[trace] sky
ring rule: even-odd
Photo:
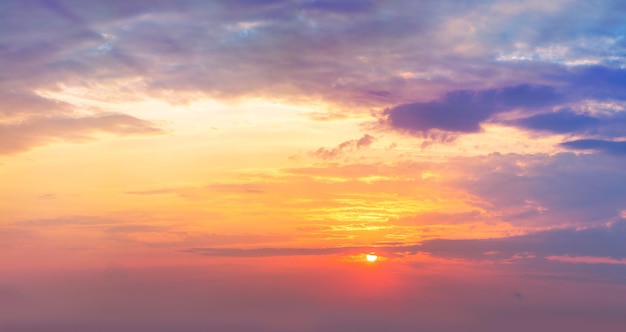
[[[419,0],[0,0],[0,332],[47,332],[352,331],[623,331],[626,322],[626,2],[619,0]],[[366,261],[366,254],[377,254],[376,262]]]

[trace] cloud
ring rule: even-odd
[[[136,244],[153,247],[208,246],[220,246],[229,245],[275,243],[294,239],[292,235],[280,233],[248,233],[240,232],[228,234],[191,231],[178,219],[176,226],[172,222],[155,224],[154,220],[162,217],[129,214],[125,215],[118,213],[112,216],[83,215],[65,216],[52,218],[30,219],[15,221],[0,228],[0,236],[5,240],[0,243],[0,247],[17,244],[29,237],[30,241],[45,243],[46,240],[53,239],[55,231],[71,229],[89,238],[97,238],[101,241],[110,241],[116,244]]]
[[[314,151],[309,151],[308,154],[309,156],[325,160],[331,160],[339,158],[343,156],[347,153],[366,148],[370,147],[376,139],[376,138],[366,133],[362,138],[347,141],[340,143],[336,148],[329,149],[322,147]]]
[[[569,228],[534,232],[526,235],[492,239],[460,240],[451,240],[439,239],[422,242],[421,250],[428,252],[432,255],[451,258],[462,258],[476,260],[504,259],[511,258],[521,253],[530,257],[536,256],[543,258],[550,256],[580,256],[609,257],[615,259],[626,259],[626,221],[622,220],[608,225],[593,226],[581,229]]]
[[[34,231],[33,230],[19,229],[15,227],[0,227],[0,237],[2,238],[2,242],[0,242],[0,247],[3,251],[11,248],[15,246],[20,246],[24,243],[28,241],[39,241]]]
[[[457,213],[427,212],[411,216],[403,217],[388,221],[396,225],[410,225],[414,226],[437,225],[445,224],[447,225],[460,224],[474,222],[485,221],[487,217],[482,215],[480,211],[475,210],[467,212]]]
[[[239,184],[233,183],[224,183],[222,184],[211,184],[200,187],[189,187],[167,188],[160,188],[145,190],[137,190],[125,191],[124,194],[135,195],[176,195],[182,198],[195,200],[198,199],[206,199],[215,193],[257,194],[262,194],[266,192],[264,188],[258,184],[250,183]]]
[[[358,255],[373,251],[381,255],[392,258],[421,253],[427,253],[433,256],[449,259],[462,259],[483,261],[504,262],[531,260],[536,258],[545,261],[560,262],[571,262],[601,264],[622,264],[626,256],[626,219],[609,224],[592,226],[580,229],[574,228],[561,228],[534,232],[524,235],[499,238],[479,239],[439,239],[427,240],[418,245],[396,245],[308,248],[281,248],[275,247],[253,248],[189,248],[185,252],[211,257],[270,257],[336,255]],[[589,258],[580,260],[554,259],[564,256]]]
[[[48,193],[46,194],[42,194],[38,196],[38,199],[43,200],[53,200],[58,198],[59,196],[56,194],[52,193]]]
[[[113,113],[81,117],[38,117],[20,122],[8,124],[0,124],[0,154],[11,154],[26,151],[37,146],[47,144],[58,140],[78,142],[92,140],[95,133],[107,133],[121,136],[130,135],[146,135],[159,134],[163,131],[148,121],[139,119],[129,115]]]
[[[587,150],[603,152],[608,154],[621,156],[626,154],[626,141],[612,141],[597,139],[580,139],[582,140],[567,141],[560,144],[564,147],[575,150]]]
[[[557,133],[584,133],[594,129],[599,126],[601,122],[599,118],[583,114],[579,114],[567,109],[563,109],[556,112],[540,114],[519,120],[518,123],[523,127],[534,130],[542,130]]]
[[[32,8],[15,1],[9,1],[11,15],[0,16],[4,28],[16,37],[7,40],[0,55],[4,63],[15,63],[0,81],[15,82],[19,76],[26,90],[33,88],[53,88],[60,82],[68,84],[91,80],[142,77],[151,92],[168,90],[201,92],[220,95],[265,94],[271,91],[302,95],[306,90],[317,96],[338,94],[326,83],[339,80],[346,71],[359,75],[341,41],[347,38],[367,49],[368,45],[361,42],[369,38],[381,39],[393,35],[409,35],[407,22],[413,21],[408,17],[382,22],[375,17],[379,7],[374,1],[344,1],[337,3],[330,1],[214,1],[210,5],[190,2],[171,4],[161,2],[148,5],[144,2],[130,0],[121,5],[112,5],[106,2],[71,4],[61,1],[46,2]],[[343,89],[347,93],[367,98],[369,87],[353,87]],[[370,14],[352,18],[349,25],[335,18],[359,13]],[[336,54],[320,62],[319,53],[321,49]],[[26,15],[38,24],[26,24],[19,18]],[[377,29],[384,23],[386,30]],[[253,65],[263,61],[263,66]]]
[[[309,0],[303,2],[302,7],[304,9],[311,9],[324,11],[328,11],[340,13],[357,13],[361,12],[368,11],[375,9],[376,5],[375,1],[369,0],[348,0],[339,2],[327,0]]]
[[[603,66],[597,65],[578,68],[575,68],[555,77],[567,83],[571,94],[601,100],[626,100],[626,69],[622,68],[616,68],[612,66]]]
[[[3,118],[3,120],[14,118],[25,115],[50,115],[54,114],[59,115],[68,115],[72,113],[72,108],[70,104],[55,100],[43,97],[27,91],[12,91],[0,91],[0,97],[3,101],[3,104],[0,108],[0,114]]]
[[[546,256],[545,258],[549,260],[564,262],[575,263],[598,264],[609,264],[626,265],[626,259],[616,259],[608,257],[581,256],[563,255],[557,255],[553,256]]]
[[[347,213],[341,217],[345,222],[356,223],[353,215],[369,215],[387,221],[390,226],[421,226],[433,223],[444,225],[463,225],[481,223],[505,223],[514,227],[535,228],[571,225],[587,225],[615,220],[626,207],[626,170],[621,159],[606,155],[577,154],[568,152],[553,154],[494,154],[472,157],[457,157],[439,161],[357,164],[335,164],[286,169],[265,179],[264,183],[224,183],[182,188],[137,188],[126,193],[144,195],[172,194],[191,199],[199,199],[214,205],[232,204],[233,208],[248,202],[252,194],[257,203],[267,207],[278,202],[284,209],[286,219],[290,215],[299,215],[306,209],[314,209],[314,219],[338,222],[336,208]],[[422,202],[434,202],[431,212],[423,212]],[[397,215],[389,212],[389,207],[403,207]],[[224,201],[224,193],[233,193]]]
[[[613,140],[623,138],[626,131],[626,113],[620,110],[600,111],[593,115],[574,111],[571,109],[561,109],[553,112],[539,114],[513,121],[511,124],[527,129],[543,133],[554,134],[565,134],[569,136],[570,140],[561,143],[560,146],[568,149],[601,152],[616,155],[624,154],[626,150],[622,145],[622,141],[615,141]],[[579,139],[571,140],[574,135]]]
[[[477,132],[481,129],[480,125],[494,114],[511,110],[515,108],[525,108],[534,109],[554,105],[563,98],[553,87],[544,85],[534,85],[524,84],[505,88],[474,91],[470,90],[461,90],[447,93],[442,99],[424,103],[420,102],[396,106],[385,111],[386,121],[391,128],[412,133],[424,134],[432,130],[436,130],[465,133]]]
[[[117,224],[121,222],[118,220],[104,217],[92,216],[68,216],[64,217],[51,218],[37,219],[32,219],[13,222],[11,225],[17,226],[34,227],[38,228],[45,227],[53,227],[76,226],[103,226]]]
[[[626,70],[602,66],[593,66],[589,68],[559,68],[560,74],[545,74],[555,85],[525,83],[520,85],[480,90],[455,90],[444,94],[442,98],[433,101],[402,104],[386,109],[383,114],[382,122],[391,129],[411,133],[433,141],[448,142],[457,139],[450,134],[479,132],[483,123],[493,121],[532,130],[560,134],[574,134],[601,137],[622,137],[626,126],[626,118],[622,111],[602,112],[593,115],[571,109],[567,105],[575,105],[584,100],[606,101],[625,100],[626,96],[623,92],[626,85]],[[505,121],[494,119],[497,114],[514,110],[523,115],[532,114],[514,121]],[[545,112],[558,105],[562,105],[558,111]]]
[[[510,154],[506,155],[494,154],[482,157],[458,159],[455,164],[462,169],[463,176],[453,181],[453,186],[464,189],[476,198],[471,204],[478,209],[485,209],[493,213],[498,213],[501,220],[520,226],[530,226],[576,224],[588,224],[596,222],[606,222],[618,217],[626,199],[626,176],[621,159],[605,155],[576,155],[571,152],[552,155],[522,155]]]
[[[146,3],[140,0],[132,0],[113,5],[105,1],[82,3],[70,1],[46,1],[30,6],[18,1],[10,0],[0,17],[7,36],[0,46],[0,61],[6,65],[0,78],[2,91],[14,90],[27,95],[64,86],[88,87],[95,82],[105,85],[125,78],[141,82],[123,92],[133,99],[147,94],[161,98],[194,98],[201,95],[222,97],[267,96],[289,99],[321,99],[343,105],[340,112],[369,112],[372,106],[394,110],[389,118],[393,128],[415,132],[437,129],[463,133],[479,131],[480,123],[501,109],[480,98],[481,92],[493,89],[504,94],[511,88],[568,82],[581,83],[593,78],[597,98],[612,98],[619,95],[623,80],[615,62],[624,49],[616,33],[621,21],[615,14],[624,8],[617,2],[608,1],[595,6],[579,1],[541,5],[526,3],[522,6],[495,1],[469,1],[462,4],[448,1],[347,1],[214,1],[209,4],[191,1]],[[494,61],[499,53],[523,52],[528,49],[530,59],[540,63],[529,65],[511,61]],[[599,59],[595,68],[571,70],[564,64],[591,55]],[[452,95],[468,92],[473,101],[463,113]],[[567,49],[559,63],[544,55],[557,53],[555,49]],[[525,107],[535,107],[531,98],[524,102]],[[438,101],[426,101],[437,95],[445,97]],[[398,118],[412,120],[404,126]],[[597,51],[605,38],[607,46]],[[583,85],[573,93],[584,93]],[[450,115],[447,121],[438,110]],[[533,29],[527,29],[529,21],[533,22]]]
[[[299,256],[349,254],[361,254],[372,251],[373,247],[331,247],[329,248],[254,248],[250,249],[234,248],[193,248],[185,250],[187,252],[212,257],[263,257],[286,256]]]
[[[448,1],[339,1],[314,0],[298,1],[213,1],[209,4],[191,1],[146,3],[140,0],[130,0],[114,5],[105,1],[82,3],[70,1],[46,1],[32,5],[10,0],[0,17],[8,39],[3,39],[0,57],[3,63],[9,63],[0,79],[6,87],[19,85],[22,91],[56,88],[58,84],[87,84],[94,81],[139,78],[145,83],[129,94],[147,92],[156,95],[162,91],[197,92],[220,96],[265,95],[296,97],[312,97],[361,106],[401,104],[458,89],[510,86],[524,82],[541,84],[547,75],[559,71],[542,63],[554,63],[554,50],[568,49],[559,61],[565,63],[595,55],[600,65],[607,66],[624,50],[616,32],[622,25],[618,13],[623,9],[618,2],[607,1],[591,7],[582,0],[543,6],[528,2],[521,6],[495,1],[468,1],[461,4]],[[539,63],[533,67],[507,61],[494,61],[498,53],[525,53]],[[598,51],[602,38],[614,41]]]

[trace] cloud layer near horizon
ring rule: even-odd
[[[533,232],[528,234],[501,238],[464,240],[438,239],[428,240],[416,245],[397,245],[389,246],[381,245],[366,247],[293,248],[274,248],[270,247],[245,249],[241,248],[190,248],[186,252],[211,257],[263,257],[286,256],[331,255],[353,255],[373,251],[381,255],[386,255],[390,257],[416,254],[422,252],[439,257],[492,261],[515,259],[516,255],[522,258],[545,258],[555,256],[609,258],[615,259],[615,264],[626,264],[626,221],[622,220],[606,225],[600,225],[581,229],[571,228],[555,229]],[[607,260],[598,262],[608,264]]]

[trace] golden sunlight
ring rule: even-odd
[[[369,262],[373,262],[377,261],[378,257],[375,253],[369,253],[371,254],[366,254],[366,260]]]

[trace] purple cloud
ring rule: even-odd
[[[441,239],[425,241],[419,249],[437,256],[456,258],[464,258],[476,260],[484,260],[510,258],[520,253],[536,256],[543,258],[547,256],[554,255],[609,257],[616,259],[626,259],[626,221],[622,220],[608,225],[594,226],[582,229],[569,228],[535,232],[525,235],[493,239],[461,240],[445,240]]]
[[[568,141],[561,143],[561,146],[571,149],[576,150],[598,151],[607,153],[613,155],[617,155],[619,156],[626,155],[626,141],[613,141],[597,139],[582,139],[580,140]]]
[[[518,123],[523,127],[534,130],[542,130],[557,133],[584,133],[597,128],[601,123],[600,118],[582,114],[578,114],[568,109],[564,109],[556,112],[539,114],[519,120]]]
[[[373,251],[384,255],[399,256],[421,252],[427,252],[432,255],[450,258],[462,258],[476,260],[499,260],[513,257],[518,254],[523,253],[528,256],[544,258],[553,255],[608,257],[616,259],[626,259],[626,220],[620,220],[609,224],[592,226],[581,229],[573,228],[567,228],[538,231],[523,235],[490,239],[456,239],[452,240],[444,239],[436,239],[424,241],[418,245],[400,245],[369,247],[364,246],[316,248],[282,248],[272,247],[244,249],[240,248],[192,248],[184,251],[208,257],[263,257],[329,255],[342,255],[361,254]]]
[[[626,197],[626,178],[621,159],[602,155],[576,155],[571,152],[553,155],[493,155],[475,158],[468,158],[463,161],[463,170],[468,174],[466,179],[461,180],[459,185],[480,199],[483,203],[476,206],[486,209],[496,209],[502,213],[502,219],[515,225],[535,226],[556,225],[565,223],[586,224],[609,221],[620,216]]]
[[[392,128],[413,133],[425,133],[431,130],[436,130],[467,133],[480,131],[480,124],[496,113],[509,111],[515,108],[522,108],[535,109],[552,105],[562,100],[562,96],[552,87],[543,85],[531,85],[526,84],[498,89],[493,89],[476,91],[462,90],[447,93],[442,99],[433,102],[405,104],[388,109],[385,113],[387,122]]]

